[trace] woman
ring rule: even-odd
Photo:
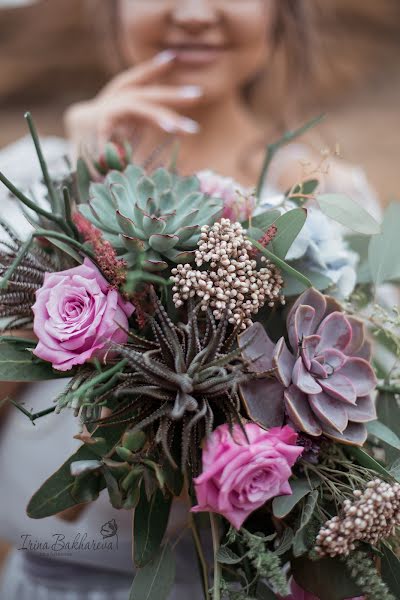
[[[289,74],[305,76],[312,32],[310,3],[306,0],[107,0],[110,27],[124,69],[94,99],[71,106],[66,115],[66,130],[75,152],[82,144],[95,143],[99,148],[111,136],[128,137],[141,130],[141,141],[135,160],[141,160],[172,136],[179,140],[178,169],[185,174],[209,168],[246,186],[254,186],[263,161],[263,148],[266,138],[245,100],[278,47],[285,48],[290,67]],[[12,600],[26,596],[31,600],[83,598],[126,598],[133,573],[130,563],[130,527],[128,514],[112,510],[105,495],[87,509],[73,523],[54,518],[40,522],[22,521],[22,510],[31,493],[69,454],[78,442],[72,438],[78,427],[71,417],[53,415],[38,425],[41,435],[28,429],[30,422],[22,424],[20,413],[13,413],[0,448],[0,476],[2,483],[2,513],[8,516],[4,535],[20,548],[28,534],[39,542],[60,533],[68,539],[78,532],[96,540],[104,524],[115,519],[118,526],[119,545],[103,552],[74,550],[66,557],[47,550],[43,558],[33,549],[14,551],[6,570],[2,598]],[[304,175],[304,170],[314,173],[313,163],[326,188],[337,178],[341,186],[365,197],[369,192],[358,172],[332,161],[329,170],[320,168],[321,157],[300,144],[277,157],[270,173],[269,186],[285,189]],[[177,563],[176,585],[170,600],[200,599],[202,595],[196,563],[189,540],[183,538],[176,547]],[[22,399],[37,409],[48,406],[64,385],[59,382],[39,384],[24,390]],[[169,527],[173,537],[182,528],[183,508],[178,505]],[[277,135],[282,115],[269,115],[269,139]],[[9,456],[14,456],[12,470],[8,463]]]

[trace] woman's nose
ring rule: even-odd
[[[177,0],[175,8],[173,12],[173,20],[176,25],[189,29],[194,32],[201,30],[216,23],[218,19],[218,13],[215,1],[213,0]]]

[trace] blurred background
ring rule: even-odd
[[[400,0],[308,0],[320,6],[316,16],[317,51],[314,58],[315,75],[312,87],[303,90],[301,102],[304,119],[325,111],[328,117],[322,128],[322,137],[331,148],[339,148],[343,158],[363,167],[384,204],[394,199],[400,199],[398,177],[400,155]],[[50,134],[63,135],[62,113],[70,103],[92,97],[109,79],[114,59],[112,47],[107,43],[106,28],[100,17],[96,23],[90,18],[84,0],[37,0],[33,3],[22,0],[0,0],[0,149],[27,133],[23,115],[26,110],[31,110],[42,135]],[[270,104],[281,102],[279,55],[261,85],[267,86]],[[272,107],[267,105],[261,92],[256,101],[260,122]],[[8,548],[0,543],[0,556],[4,556]],[[272,99],[270,89],[276,90]]]
[[[338,147],[344,159],[363,166],[384,204],[398,196],[397,170],[400,157],[400,0],[308,0],[318,6],[316,27],[318,52],[314,58],[315,74],[313,86],[304,90],[304,118],[326,111],[327,115],[322,134],[330,148]],[[105,25],[99,16],[98,22],[92,23],[85,0],[0,0],[0,148],[26,133],[23,112],[31,110],[42,134],[63,134],[62,113],[71,102],[92,97],[108,79],[113,62],[113,48],[108,44]],[[281,102],[278,58],[263,84],[276,92],[272,101]],[[262,94],[258,95],[258,110],[261,121],[269,109]]]

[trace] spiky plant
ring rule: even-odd
[[[254,376],[247,372],[247,363],[241,358],[238,350],[232,348],[237,332],[228,333],[228,320],[223,318],[217,325],[211,311],[204,312],[189,303],[187,323],[175,325],[169,318],[162,304],[154,294],[155,313],[151,323],[155,342],[150,342],[138,337],[132,337],[128,345],[115,347],[119,354],[127,358],[128,364],[122,383],[117,386],[115,394],[121,401],[119,408],[103,422],[116,423],[123,421],[130,422],[133,429],[144,430],[150,427],[156,427],[156,441],[162,445],[163,451],[173,465],[180,460],[182,471],[188,466],[194,474],[199,470],[199,446],[202,438],[211,433],[215,421],[223,420],[231,424],[241,422],[238,385]]]
[[[32,306],[35,302],[35,293],[43,284],[45,273],[59,270],[60,266],[54,258],[37,245],[31,247],[15,270],[5,289],[0,289],[0,319],[10,319],[5,326],[8,330],[28,325],[33,319]],[[0,281],[14,261],[23,244],[15,232],[4,222],[0,220],[0,226],[7,235],[6,239],[0,240]]]
[[[149,177],[140,166],[129,165],[123,173],[114,170],[108,174],[103,183],[93,183],[90,188],[90,199],[88,204],[80,205],[79,209],[84,216],[103,232],[104,236],[127,263],[129,267],[136,266],[139,260],[146,270],[161,271],[168,267],[168,261],[175,263],[184,263],[192,261],[202,225],[212,224],[220,215],[222,210],[222,200],[207,196],[200,192],[200,183],[196,176],[183,178],[164,169],[160,168]]]

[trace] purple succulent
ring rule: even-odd
[[[290,350],[282,337],[276,344],[271,341],[262,325],[258,322],[241,334],[239,342],[243,349],[243,356],[250,361],[250,369],[259,374],[259,378],[241,387],[242,396],[252,418],[267,427],[281,425],[285,414],[298,429],[312,436],[325,436],[348,444],[363,445],[367,436],[365,423],[377,419],[372,393],[376,385],[376,376],[370,363],[371,353],[371,343],[366,339],[364,323],[356,318],[344,314],[340,306],[333,298],[326,297],[314,289],[309,289],[300,296],[290,311],[287,320],[287,331]]]

